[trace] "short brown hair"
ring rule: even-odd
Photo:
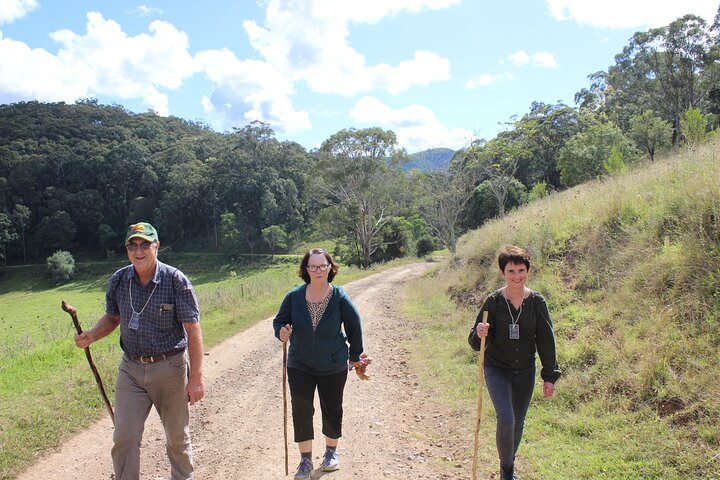
[[[530,261],[529,254],[522,248],[512,245],[504,245],[502,248],[498,256],[498,264],[501,271],[503,272],[508,263],[518,264],[524,264],[529,272],[530,268]]]
[[[338,272],[339,268],[339,265],[325,249],[319,248],[315,248],[306,252],[301,262],[300,267],[297,273],[299,277],[303,279],[306,283],[310,283],[310,277],[307,272],[307,268],[310,256],[317,254],[322,254],[325,258],[330,266],[330,270],[328,274],[328,282],[332,281]]]

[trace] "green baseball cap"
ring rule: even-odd
[[[141,238],[150,242],[157,241],[158,237],[156,229],[149,223],[142,222],[130,225],[127,231],[125,243],[127,244],[128,241],[133,238]]]

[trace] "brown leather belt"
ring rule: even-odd
[[[185,348],[183,348],[160,354],[152,356],[141,356],[135,355],[129,356],[133,360],[142,363],[154,363],[163,361],[180,353],[185,351]]]

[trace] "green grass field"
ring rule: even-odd
[[[13,478],[38,455],[106,413],[83,351],[74,346],[73,337],[75,331],[70,316],[61,310],[61,301],[65,300],[76,308],[83,328],[90,328],[104,312],[104,296],[108,276],[127,262],[120,261],[79,264],[76,279],[58,287],[51,283],[43,267],[14,268],[0,276],[0,410],[0,480]],[[181,269],[187,274],[196,289],[201,309],[201,319],[206,349],[274,314],[287,290],[303,281],[296,276],[298,256],[256,257],[243,263],[228,263],[221,255],[163,255],[161,251],[160,259]],[[91,351],[109,396],[113,396],[116,371],[121,355],[117,332],[91,346]],[[366,270],[342,266],[336,281],[340,285],[404,262],[396,261]]]

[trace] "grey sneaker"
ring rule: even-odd
[[[340,468],[338,456],[336,449],[326,449],[321,466],[322,471],[326,472],[330,472],[338,470]]]
[[[311,474],[313,467],[311,460],[307,458],[302,458],[295,475],[293,480],[311,480]]]

